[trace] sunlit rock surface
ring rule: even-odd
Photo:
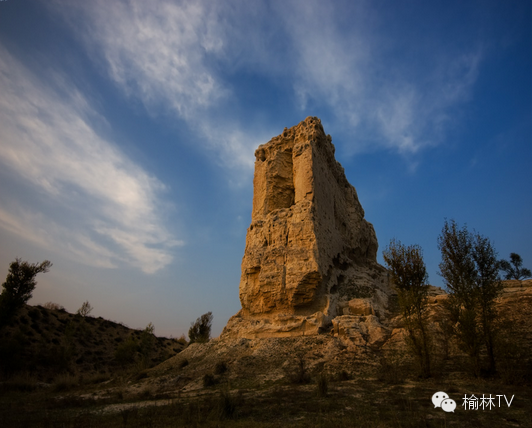
[[[309,117],[256,149],[252,219],[248,229],[240,283],[240,299],[243,309],[229,321],[222,335],[248,338],[311,335],[323,332],[353,331],[353,319],[349,321],[350,328],[342,328],[343,323],[332,323],[336,316],[372,315],[372,327],[385,314],[390,292],[386,270],[376,262],[378,243],[373,226],[366,220],[355,189],[347,180],[343,168],[334,158],[335,149],[330,136],[325,134],[320,119]]]

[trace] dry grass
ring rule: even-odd
[[[66,372],[55,376],[46,383],[28,371],[21,371],[0,383],[0,427],[204,427],[321,427],[360,426],[372,428],[389,427],[433,427],[466,426],[491,428],[509,426],[530,426],[529,420],[532,407],[532,361],[530,357],[532,299],[526,301],[520,293],[506,299],[504,309],[509,327],[499,350],[499,375],[488,379],[472,378],[466,364],[468,360],[451,345],[449,358],[435,357],[434,378],[422,380],[418,378],[410,360],[404,352],[388,348],[357,353],[339,344],[336,339],[326,336],[255,341],[217,342],[189,347],[181,354],[152,369],[137,365],[125,370],[101,373],[90,371],[75,375]],[[514,396],[511,408],[506,405],[489,410],[466,410],[461,406],[464,394],[480,397],[484,394]],[[36,330],[30,325],[48,319],[65,327],[69,321],[64,313],[53,315],[40,309],[20,319],[17,328]],[[447,413],[432,404],[431,397],[436,391],[445,391],[459,405],[454,413]],[[43,324],[38,327],[42,335],[57,336]],[[111,338],[116,337],[115,330],[110,329]]]
[[[101,398],[97,400],[40,389],[29,391],[9,391],[0,395],[0,426],[13,427],[38,427],[53,426],[76,427],[180,427],[192,426],[223,427],[336,427],[341,426],[388,427],[443,427],[452,425],[493,428],[504,426],[527,426],[532,400],[529,386],[509,386],[496,381],[475,380],[411,381],[391,384],[375,379],[355,379],[348,381],[328,383],[327,394],[315,394],[320,384],[310,385],[279,384],[262,391],[250,390],[231,390],[225,385],[209,393],[195,396],[175,396],[171,399],[158,400],[151,394],[139,394],[135,399]],[[463,410],[461,398],[465,393],[480,396],[484,394],[505,394],[509,397],[515,395],[511,407],[498,407],[488,411],[476,410]],[[432,394],[440,390],[446,391],[459,405],[454,413],[446,413],[440,408],[435,409],[431,401]],[[114,407],[115,411],[107,411],[109,404],[124,403],[123,407]]]

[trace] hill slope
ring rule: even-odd
[[[80,374],[84,375],[109,374],[142,362],[146,366],[150,367],[180,352],[186,346],[183,341],[159,337],[144,331],[131,329],[122,324],[98,317],[82,316],[61,310],[48,309],[41,306],[26,306],[19,311],[10,324],[0,331],[0,365],[5,377],[17,372],[25,372],[41,380],[48,380],[61,373]]]

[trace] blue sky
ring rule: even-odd
[[[228,318],[240,309],[238,294],[241,260],[251,213],[254,148],[311,115],[319,117],[336,147],[336,154],[377,232],[381,252],[392,238],[423,247],[431,284],[439,285],[437,239],[446,217],[488,236],[504,259],[516,251],[532,269],[532,14],[530,1],[278,1],[32,1],[6,0],[0,2],[0,275],[3,279],[15,256],[35,263],[49,258],[54,264],[50,272],[40,276],[31,304],[55,301],[74,313],[86,299],[94,306],[93,314],[141,328],[153,321],[156,334],[177,337],[187,332],[190,322],[209,310],[214,314],[213,335],[219,335]]]

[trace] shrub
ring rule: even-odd
[[[154,349],[156,338],[153,333],[154,333],[154,325],[150,322],[146,327],[140,334],[139,341],[139,350],[145,360],[147,360],[151,355]]]
[[[522,259],[520,255],[515,253],[510,253],[510,261],[504,260],[499,260],[499,270],[505,271],[505,279],[510,280],[520,280],[532,276],[530,269],[526,268],[522,268]]]
[[[336,377],[338,381],[345,381],[350,380],[351,376],[350,375],[346,370],[343,370],[337,374]]]
[[[85,317],[88,316],[93,309],[93,308],[88,301],[85,301],[79,309],[78,308],[77,314],[83,316],[81,317]]]
[[[212,323],[213,317],[212,312],[207,312],[209,313],[204,314],[193,323],[192,322],[188,333],[190,341],[190,343],[198,342],[199,343],[204,343],[209,341],[210,337]]]
[[[176,341],[185,346],[188,344],[188,343],[184,334],[182,334],[179,339],[176,339]]]
[[[203,386],[206,387],[210,387],[215,385],[216,383],[216,378],[211,374],[205,374],[203,377]]]
[[[120,364],[124,366],[124,365],[133,363],[135,360],[139,345],[135,339],[130,337],[126,341],[117,346],[114,355],[115,360]]]
[[[224,374],[227,370],[228,368],[226,363],[224,362],[226,361],[220,361],[216,363],[214,372],[216,375],[220,375]]]
[[[65,310],[64,306],[58,304],[53,302],[48,302],[43,305],[44,308],[51,310],[63,311]]]
[[[290,366],[285,369],[286,376],[291,383],[300,384],[307,384],[310,382],[311,378],[308,372],[306,365],[306,361],[302,355],[298,355],[296,361],[296,366]]]

